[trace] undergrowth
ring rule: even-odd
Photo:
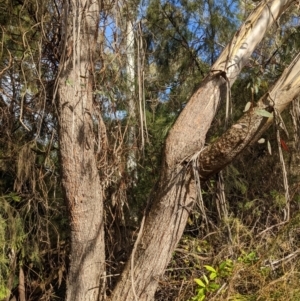
[[[291,217],[289,221],[284,220],[285,197],[280,175],[280,167],[274,162],[274,158],[265,154],[258,159],[253,152],[245,164],[245,157],[240,159],[235,165],[228,168],[225,174],[225,182],[226,210],[221,211],[216,186],[217,179],[209,181],[203,193],[208,221],[208,227],[203,226],[203,220],[197,211],[197,207],[191,215],[184,234],[174,254],[163,279],[161,279],[155,300],[192,301],[214,300],[219,301],[255,301],[300,300],[300,225],[299,198],[300,186],[297,179],[290,179],[290,193],[292,197],[290,204]],[[255,168],[252,164],[251,160],[256,160]],[[239,174],[238,170],[244,170],[243,174]],[[276,172],[279,176],[274,179]]]
[[[278,226],[274,225],[264,230],[243,226],[241,221],[233,218],[227,221],[233,234],[231,243],[226,234],[227,226],[220,227],[202,238],[185,234],[181,241],[166,272],[165,277],[160,283],[160,288],[156,295],[156,300],[182,300],[191,301],[214,300],[246,301],[269,300],[300,300],[300,281],[299,277],[300,269],[300,245],[299,241],[300,227],[300,214],[296,214],[289,223]]]

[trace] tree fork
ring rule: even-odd
[[[153,204],[145,219],[145,226],[141,230],[141,239],[137,241],[134,249],[137,250],[134,258],[129,260],[113,293],[112,300],[121,301],[148,301],[153,300],[158,283],[184,230],[189,213],[189,208],[193,207],[196,197],[196,190],[192,174],[188,167],[183,164],[185,160],[203,149],[206,134],[214,117],[221,100],[225,100],[231,86],[234,82],[242,68],[247,62],[254,49],[264,36],[267,30],[293,1],[283,1],[276,0],[261,2],[237,32],[231,42],[225,49],[212,68],[211,72],[191,98],[171,129],[167,138],[161,176],[157,190],[153,194]]]

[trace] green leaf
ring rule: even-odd
[[[210,280],[214,280],[217,276],[218,275],[214,272],[212,272],[211,274],[210,272],[209,278]]]
[[[205,281],[207,285],[209,282],[209,281],[206,275],[203,275],[203,278]]]
[[[0,298],[1,300],[7,298],[10,294],[10,290],[5,286],[3,285],[5,284],[1,284],[0,287]]]
[[[197,297],[204,296],[205,296],[205,292],[206,292],[205,288],[201,288],[197,290]]]
[[[263,109],[257,109],[259,110],[255,110],[255,114],[260,115],[258,116],[269,117],[267,118],[273,117],[273,114]]]
[[[247,112],[250,108],[252,103],[251,102],[247,102],[247,103],[243,111],[243,112]]]
[[[213,267],[208,265],[204,265],[204,266],[208,271],[212,272],[217,273],[217,272]]]
[[[20,202],[21,201],[21,197],[17,195],[14,193],[10,193],[9,196],[12,200],[16,202]]]
[[[219,269],[222,270],[226,267],[227,263],[228,262],[224,261],[220,264]]]
[[[220,285],[216,283],[212,283],[209,285],[209,289],[212,291],[216,291],[215,290],[219,289]]]
[[[206,287],[202,280],[201,279],[195,278],[194,281],[200,286],[204,288]]]
[[[203,301],[205,299],[205,295],[201,296],[198,300],[199,301]]]

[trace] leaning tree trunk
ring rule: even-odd
[[[221,100],[228,100],[229,90],[242,68],[247,62],[256,45],[260,42],[267,30],[271,25],[293,1],[289,0],[275,0],[273,1],[262,1],[239,30],[213,66],[210,73],[202,83],[180,115],[169,134],[166,143],[162,175],[156,188],[149,201],[149,205],[142,223],[140,231],[131,256],[113,293],[112,300],[117,301],[148,301],[153,300],[158,283],[184,230],[188,216],[197,196],[193,174],[194,170],[188,162],[194,161],[194,155],[201,152],[203,148],[206,134],[214,117]]]
[[[92,92],[93,84],[93,59],[98,30],[99,14],[99,2],[95,0],[86,0],[74,1],[65,1],[63,9],[64,17],[62,24],[63,41],[58,79],[58,93],[59,97],[58,106],[59,137],[62,174],[62,182],[67,203],[71,227],[71,244],[70,263],[67,281],[67,301],[77,301],[88,300],[92,301],[101,300],[105,294],[101,290],[105,267],[105,260],[102,193],[94,152],[95,146],[93,128],[93,96]]]

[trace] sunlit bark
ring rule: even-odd
[[[103,195],[96,163],[95,154],[93,126],[93,60],[98,28],[99,12],[99,2],[95,0],[83,0],[81,1],[65,1],[63,11],[64,15],[62,32],[64,36],[61,46],[61,57],[58,81],[58,92],[59,96],[58,111],[60,152],[62,171],[62,182],[69,213],[71,228],[71,243],[70,264],[68,272],[66,301],[87,300],[91,301],[102,300],[104,296],[103,287],[105,264],[104,232],[103,221]]]
[[[274,122],[274,118],[287,107],[300,92],[300,54],[298,54],[291,64],[283,73],[272,89],[261,98],[255,106],[250,108],[235,124],[214,143],[209,146],[202,151],[199,156],[199,173],[201,178],[205,179],[214,173],[218,172],[228,164],[251,143],[257,141],[265,130]],[[263,116],[267,113],[265,112],[270,112],[270,117]]]
[[[126,54],[127,58],[126,65],[127,85],[128,93],[127,91],[128,99],[128,116],[129,120],[128,135],[128,149],[127,168],[132,177],[133,183],[136,183],[137,179],[137,162],[136,139],[136,122],[137,116],[136,112],[137,110],[136,106],[137,106],[135,98],[135,63],[134,40],[134,30],[132,20],[127,20],[126,37]]]
[[[150,198],[149,208],[146,210],[144,224],[141,228],[141,235],[136,243],[132,257],[126,266],[121,279],[113,293],[112,300],[125,301],[135,300],[144,301],[153,300],[155,291],[159,280],[162,275],[183,232],[189,213],[196,199],[196,190],[190,160],[193,156],[203,150],[206,134],[209,128],[221,101],[225,102],[229,94],[229,89],[236,79],[239,73],[248,60],[251,54],[268,29],[293,1],[277,1],[262,1],[237,32],[231,42],[226,48],[213,66],[210,72],[193,95],[170,131],[166,141],[162,174],[158,184]]]

